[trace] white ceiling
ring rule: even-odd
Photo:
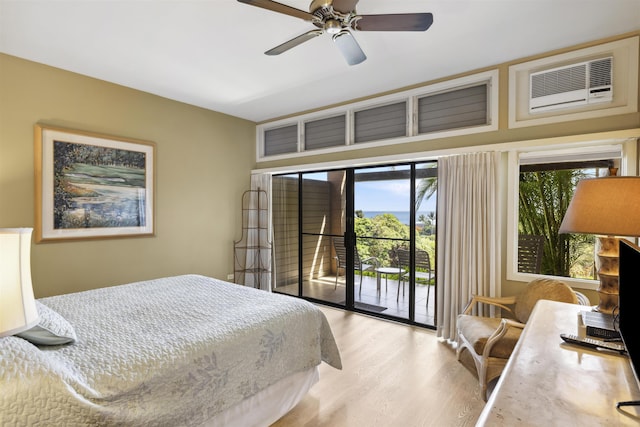
[[[427,32],[354,32],[368,59],[361,64],[349,67],[326,33],[279,56],[269,57],[262,52],[316,27],[299,19],[228,0],[0,0],[0,52],[42,63],[253,121],[260,121],[399,88],[560,48],[640,29],[640,0],[360,0],[357,10],[361,14],[433,12],[434,23]],[[284,4],[308,11],[310,0],[280,0]]]

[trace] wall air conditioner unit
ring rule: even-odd
[[[612,75],[612,68],[613,56],[600,59],[569,65],[530,74],[529,112],[532,113],[562,109],[602,102],[611,102],[613,98]]]

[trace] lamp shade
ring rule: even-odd
[[[570,233],[593,234],[611,236],[629,236],[636,237],[640,236],[640,177],[630,177],[623,176],[586,179],[579,181],[559,230],[560,233]]]
[[[0,229],[0,337],[16,334],[32,327],[38,323],[39,318],[34,298],[31,279],[30,260],[31,240],[32,228],[13,228],[11,229]]]

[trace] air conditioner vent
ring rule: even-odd
[[[600,59],[561,67],[530,74],[530,90],[529,109],[530,113],[575,107],[591,103],[612,101],[612,57]]]
[[[586,82],[585,78],[586,72],[584,65],[569,67],[532,75],[531,81],[532,87],[532,98],[537,98],[586,88]]]
[[[593,61],[589,63],[590,67],[590,87],[607,86],[612,85],[611,70],[612,72],[612,58],[605,58],[605,59]]]

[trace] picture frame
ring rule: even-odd
[[[35,243],[45,242],[142,236],[153,236],[155,232],[154,210],[155,198],[155,144],[151,142],[36,124],[34,129],[35,177]]]

